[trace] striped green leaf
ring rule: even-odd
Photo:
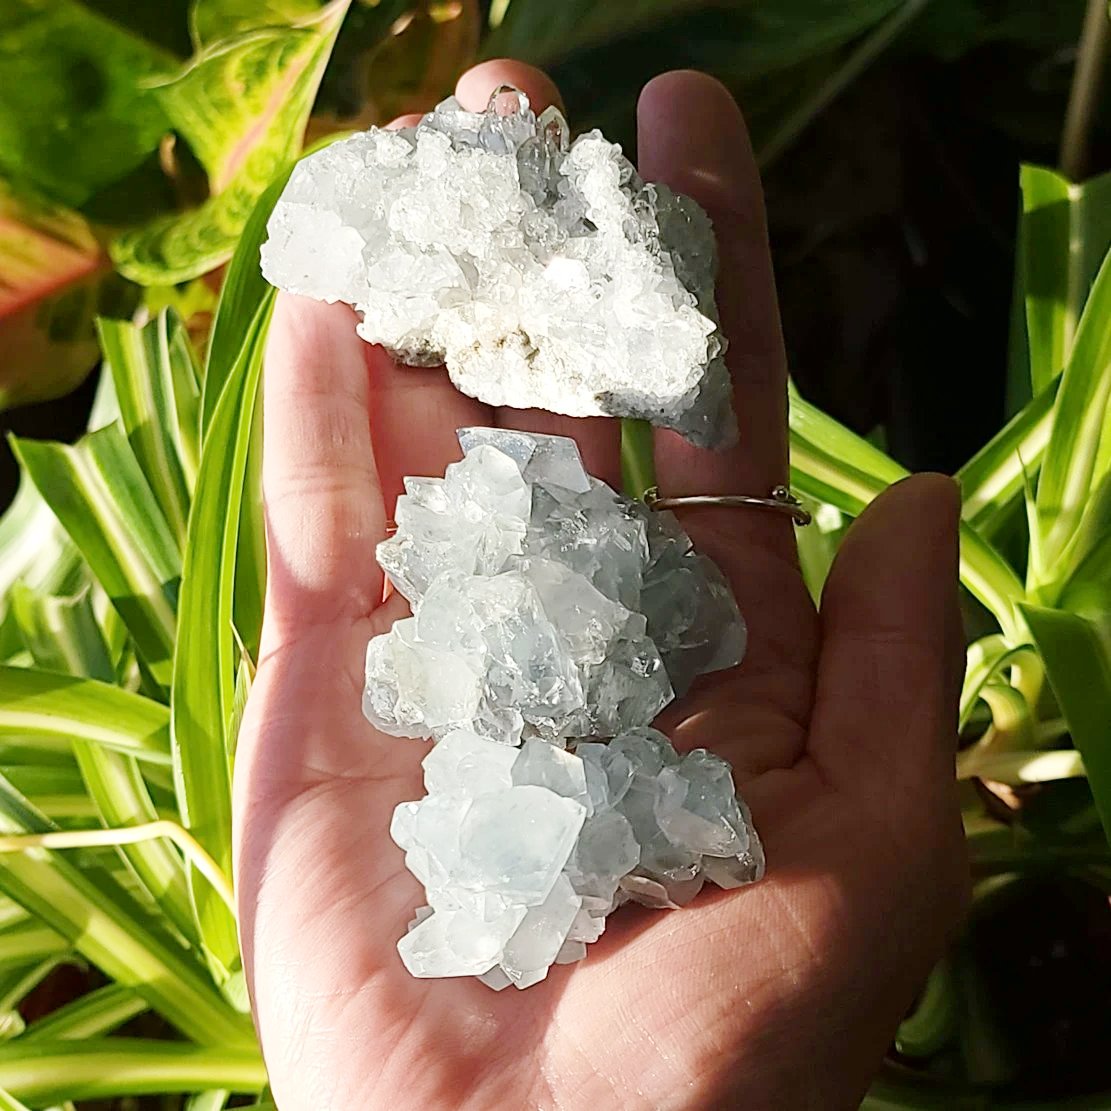
[[[790,442],[792,483],[804,495],[829,504],[855,517],[889,485],[907,476],[906,470],[877,448],[802,399],[793,389],[790,398]],[[1014,611],[1014,602],[1023,596],[1023,586],[1006,560],[972,526],[961,524],[961,576],[964,584],[996,618],[1005,634],[1017,643],[1023,639]]]
[[[37,744],[68,749],[72,739],[88,741],[145,761],[166,765],[170,764],[169,712],[166,707],[152,700],[111,685],[93,680],[25,668],[0,666],[0,738],[31,739]]]
[[[55,443],[17,439],[12,442],[23,466],[69,534],[127,626],[144,662],[157,683],[168,686],[171,673],[175,630],[174,608],[181,572],[181,550],[119,424],[113,424],[88,434],[72,447]]]
[[[180,547],[184,542],[189,506],[198,461],[200,388],[198,369],[188,337],[178,317],[165,311],[141,328],[128,321],[102,319],[98,321],[102,351],[113,378],[122,421],[130,444],[166,520]]]
[[[197,209],[163,218],[119,237],[112,246],[113,259],[123,275],[142,284],[171,284],[195,278],[229,259],[260,193],[301,148],[305,125],[349,0],[334,0],[317,14],[293,26],[256,28],[205,49],[177,77],[157,90],[161,104],[177,132],[186,139],[208,172],[212,196]]]
[[[0,1111],[29,1111],[26,1105],[17,1099],[4,1089],[0,1089]]]
[[[956,476],[961,486],[963,520],[987,536],[1022,497],[1025,483],[1024,474],[1033,477],[1038,473],[1053,424],[1054,405],[1060,381],[1059,377],[1053,380],[958,471]]]
[[[226,734],[233,710],[235,674],[239,658],[233,634],[236,559],[243,492],[266,334],[273,295],[269,295],[260,309],[250,342],[244,348],[223,391],[206,438],[190,520],[183,589],[181,593],[172,703],[173,748],[179,784],[179,804],[184,824],[225,873],[231,875],[230,747]],[[238,966],[239,954],[235,923],[217,892],[194,870],[193,891],[202,938],[217,967],[230,972]]]
[[[69,953],[71,949],[69,941],[61,934],[44,923],[32,918],[0,931],[0,972],[23,968],[28,965],[38,963],[52,957],[58,957]]]
[[[267,237],[267,222],[293,168],[291,163],[283,166],[257,200],[246,222],[225,275],[210,338],[204,378],[201,427],[203,434],[207,432],[222,390],[254,327],[259,309],[272,289],[262,276],[260,266],[260,247]]]
[[[200,1089],[217,1087],[244,1093],[258,1093],[267,1081],[261,1058],[254,1049],[233,1047],[210,1048],[179,1043],[123,1038],[81,1040],[15,1041],[0,1047],[0,1086],[19,1098],[38,1105],[68,1100],[89,1100],[153,1094],[189,1093]]]
[[[38,849],[0,854],[0,889],[72,944],[77,951],[117,983],[135,989],[150,1006],[190,1038],[202,1045],[248,1047],[255,1041],[249,1025],[226,1004],[201,966],[143,911],[140,905],[104,870],[75,866],[61,853]],[[0,778],[0,832],[7,834],[46,833],[52,827],[8,782]],[[4,1076],[0,1083],[21,1094],[24,1090]]]
[[[117,984],[112,984],[88,993],[75,1000],[60,1007],[27,1028],[20,1036],[21,1044],[34,1041],[51,1041],[96,1038],[107,1034],[148,1009],[146,1001],[133,989]]]
[[[1040,393],[1066,365],[1089,291],[1111,242],[1111,173],[1078,184],[1049,168],[1027,165],[1020,170],[1023,211],[1019,239],[1019,270],[1024,296],[1032,392]]]
[[[1107,838],[1111,843],[1111,746],[1108,729],[1111,718],[1111,654],[1097,627],[1081,615],[1030,605],[1022,605],[1022,611],[1042,657],[1050,685],[1067,722],[1073,744],[1082,756],[1088,779]]]
[[[1101,267],[1080,320],[1059,388],[1052,428],[1037,489],[1037,515],[1044,566],[1052,569],[1075,535],[1094,482],[1098,480],[1096,465],[1105,413],[1111,390],[1111,253]]]
[[[81,561],[78,551],[53,512],[28,476],[21,473],[16,496],[0,519],[0,597],[6,599],[13,583],[23,581],[36,588],[53,593],[65,593],[77,589],[81,582]]]

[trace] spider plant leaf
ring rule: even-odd
[[[1077,614],[1023,603],[1021,609],[1044,663],[1048,680],[1068,725],[1073,744],[1081,754],[1094,799],[1107,837],[1111,842],[1111,737],[1108,732],[1108,723],[1111,719],[1111,651],[1094,623]]]
[[[250,1047],[255,1043],[250,1026],[219,994],[204,968],[103,869],[77,866],[59,851],[0,852],[0,889],[64,938],[83,956],[111,979],[140,993],[149,1005],[193,1041],[209,1046]],[[7,834],[46,833],[53,827],[0,776],[0,832]],[[10,1073],[0,1079],[0,1086],[10,1086]],[[62,1091],[48,1098],[70,1098],[70,1093]],[[17,1094],[37,1099],[21,1088],[14,1086]]]
[[[1037,514],[1045,567],[1052,568],[1074,538],[1094,483],[1100,477],[1095,471],[1105,413],[1111,393],[1111,266],[1111,254],[1107,255],[1096,279],[1077,328],[1075,340],[1067,360],[1058,394],[1049,441],[1046,447],[1037,492]]]
[[[112,375],[122,420],[131,448],[180,547],[184,542],[191,494],[198,464],[200,387],[199,374],[189,339],[179,318],[167,310],[141,328],[128,321],[101,318],[98,322],[102,352]]]
[[[273,294],[265,298],[251,336],[224,387],[204,446],[190,520],[180,604],[172,699],[173,744],[181,815],[186,826],[226,875],[231,873],[230,745],[226,733],[232,718],[236,669],[239,657],[233,633],[236,559],[242,502],[254,413]],[[194,869],[190,872],[200,932],[218,975],[233,975],[240,967],[235,921],[219,896]]]
[[[148,1009],[146,1001],[131,988],[118,984],[111,984],[90,992],[58,1008],[28,1027],[20,1037],[22,1042],[88,1039],[107,1034]]]
[[[0,1087],[38,1106],[68,1100],[100,1100],[132,1096],[189,1093],[205,1088],[222,1088],[243,1093],[257,1093],[267,1083],[264,1066],[257,1050],[251,1048],[199,1046],[167,1041],[112,1037],[77,1041],[66,1039],[11,1043],[0,1048]]]
[[[71,537],[129,629],[139,653],[156,682],[169,686],[176,624],[174,610],[181,571],[181,549],[119,424],[114,423],[85,436],[74,446],[14,438],[13,445],[22,465]]]

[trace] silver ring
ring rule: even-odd
[[[775,486],[769,498],[761,498],[744,495],[694,495],[670,497],[661,496],[657,487],[652,487],[645,491],[644,500],[648,507],[655,510],[667,510],[704,507],[745,508],[757,508],[768,509],[789,514],[797,527],[805,527],[811,523],[812,516],[786,486]]]

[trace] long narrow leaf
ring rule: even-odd
[[[1085,308],[1061,382],[1052,429],[1037,490],[1037,510],[1045,566],[1052,567],[1074,534],[1095,479],[1095,468],[1105,411],[1111,392],[1111,260],[1109,254],[1099,272]]]
[[[0,1111],[30,1111],[25,1105],[4,1089],[0,1089]]]
[[[136,458],[179,545],[184,544],[192,484],[196,474],[200,398],[199,377],[188,338],[179,319],[165,311],[141,328],[127,321],[102,319],[98,321],[102,351],[111,371],[124,427]]]
[[[119,425],[111,425],[85,436],[76,446],[26,440],[13,441],[18,458],[68,532],[127,625],[156,682],[169,685],[175,630],[174,606],[181,572],[180,549]]]
[[[20,1043],[94,1038],[107,1034],[148,1009],[146,1001],[131,988],[113,984],[93,991],[57,1009],[27,1028],[20,1036]]]
[[[1032,477],[1039,471],[1052,426],[1053,408],[1060,380],[1056,378],[1043,390],[957,472],[963,498],[962,519],[981,532],[991,529],[1023,495],[1025,472]]]
[[[105,1099],[131,1095],[183,1093],[205,1088],[222,1088],[245,1093],[259,1092],[266,1083],[265,1069],[257,1052],[246,1048],[207,1048],[178,1043],[122,1038],[109,1038],[75,1042],[68,1040],[24,1042],[20,1040],[0,1047],[0,1086],[16,1096],[38,1105],[68,1100]]]
[[[92,680],[25,668],[0,666],[0,738],[34,738],[67,746],[73,738],[89,741],[143,760],[168,765],[170,761],[169,711],[157,702],[110,685]]]
[[[270,294],[259,312],[252,336],[227,381],[206,438],[190,520],[184,579],[179,610],[179,631],[173,682],[172,716],[175,768],[179,784],[179,805],[186,827],[226,874],[231,874],[231,822],[229,748],[225,732],[232,713],[237,656],[232,629],[236,550],[249,441],[272,299]],[[216,891],[194,871],[193,891],[202,938],[212,958],[230,973],[240,959],[235,923]]]
[[[80,870],[59,852],[35,849],[0,854],[0,889],[72,943],[75,949],[117,983],[134,988],[160,1014],[201,1045],[249,1046],[253,1041],[252,1031],[218,993],[199,965],[167,934],[157,928],[133,899],[104,872]],[[5,781],[0,778],[0,832],[13,834],[48,833],[52,827]],[[19,1094],[20,1085],[8,1085]]]
[[[1095,624],[1078,615],[1031,605],[1022,605],[1022,610],[1043,659],[1050,684],[1068,724],[1073,744],[1082,755],[1089,782],[1106,835],[1111,843],[1111,735],[1107,726],[1111,719],[1111,658]]]

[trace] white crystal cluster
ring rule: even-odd
[[[574,738],[609,737],[648,723],[699,674],[737,665],[745,648],[745,626],[727,584],[713,561],[696,553],[673,514],[649,510],[586,474],[574,440],[495,429],[464,429],[459,437],[466,456],[439,478],[409,478],[396,509],[397,534],[379,545],[378,559],[393,584],[412,604],[414,614],[368,644],[364,711],[374,726],[390,735],[438,738],[459,728],[511,745],[533,736],[562,744]]]
[[[644,183],[619,148],[594,130],[569,143],[566,120],[552,107],[536,118],[522,93],[502,88],[484,113],[466,112],[453,97],[440,104],[414,127],[394,131],[374,128],[333,144],[299,161],[269,221],[269,240],[262,248],[262,272],[272,284],[295,293],[355,306],[362,318],[357,330],[367,341],[385,345],[403,362],[420,367],[445,363],[457,388],[492,405],[535,407],[577,416],[596,414],[642,418],[678,431],[700,446],[722,447],[735,440],[736,424],[714,300],[715,242],[709,219],[695,202],[660,185]]]
[[[397,806],[391,828],[392,839],[405,850],[407,867],[425,886],[429,905],[420,908],[398,948],[407,969],[417,977],[477,976],[497,991],[512,984],[521,990],[546,978],[550,965],[580,960],[604,931],[607,915],[628,900],[657,908],[677,908],[693,899],[707,879],[726,889],[759,879],[765,863],[747,808],[736,796],[729,765],[704,749],[679,756],[664,735],[646,727],[625,732],[606,744],[583,742],[567,751],[534,737],[518,749],[461,730],[448,733],[423,760],[427,796]]]
[[[459,432],[464,458],[439,478],[409,478],[396,510],[397,532],[379,546],[379,560],[393,584],[411,603],[414,614],[368,644],[364,711],[376,728],[394,735],[438,740],[424,762],[426,798],[398,806],[391,831],[428,898],[398,948],[408,969],[418,976],[480,975],[491,987],[527,986],[544,978],[551,963],[579,960],[617,906],[630,900],[656,907],[677,907],[691,900],[707,879],[728,888],[759,878],[764,866],[759,842],[726,763],[702,749],[680,757],[664,735],[648,727],[661,708],[702,673],[737,664],[745,648],[745,627],[729,589],[716,565],[696,553],[673,515],[649,510],[587,475],[573,439],[473,427]]]

